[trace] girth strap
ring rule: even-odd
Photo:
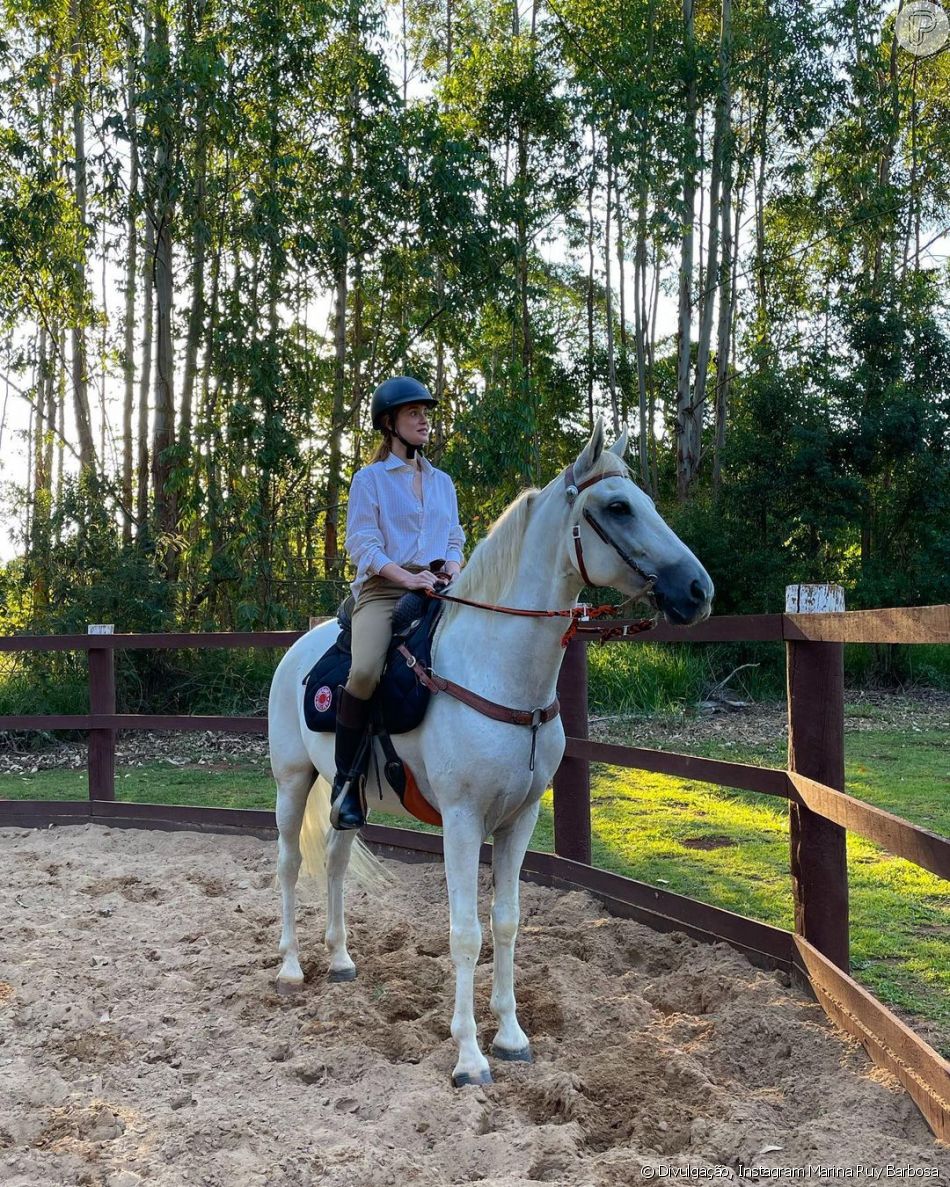
[[[485,716],[503,722],[532,728],[532,747],[529,767],[534,770],[536,734],[538,727],[557,717],[560,711],[559,701],[556,696],[554,701],[543,709],[525,710],[500,705],[452,681],[433,672],[428,672],[407,649],[403,643],[397,648],[421,684],[433,693],[444,692]]]

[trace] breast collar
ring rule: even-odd
[[[609,534],[585,506],[582,513],[583,517],[599,537],[614,549],[626,565],[638,575],[646,584],[645,593],[651,593],[658,579],[656,574],[646,572]],[[579,483],[575,480],[573,462],[564,470],[565,494],[569,505],[572,506],[582,491],[604,479],[619,476],[615,474],[599,474]],[[583,549],[580,523],[575,523],[572,527],[572,535],[578,571],[587,586],[596,587],[596,583],[592,580],[587,572],[583,557]]]

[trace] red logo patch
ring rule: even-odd
[[[320,712],[326,712],[331,707],[333,696],[332,691],[329,686],[321,686],[316,692],[314,696],[314,704],[316,709]]]

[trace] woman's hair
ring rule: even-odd
[[[382,434],[382,438],[369,464],[374,464],[384,460],[392,453],[392,440],[395,418],[392,413],[385,413],[381,420],[380,430]]]

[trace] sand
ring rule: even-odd
[[[442,867],[391,865],[396,886],[381,897],[353,889],[349,897],[350,950],[360,969],[355,984],[326,983],[321,891],[307,887],[300,909],[305,988],[292,998],[276,994],[278,901],[274,885],[275,845],[251,838],[87,827],[0,830],[0,1180],[27,1187],[51,1184],[272,1187],[480,1184],[497,1187],[542,1183],[607,1187],[653,1181],[753,1178],[750,1167],[793,1168],[798,1183],[872,1178],[854,1168],[881,1167],[880,1182],[950,1183],[950,1149],[935,1142],[910,1099],[781,975],[755,969],[734,951],[612,918],[588,895],[524,886],[517,977],[520,1016],[537,1056],[533,1066],[494,1063],[495,1085],[455,1091],[449,1081],[456,1054],[449,1033],[453,985]],[[477,982],[476,1011],[483,1043],[490,1041],[490,941],[485,894],[483,962]]]

